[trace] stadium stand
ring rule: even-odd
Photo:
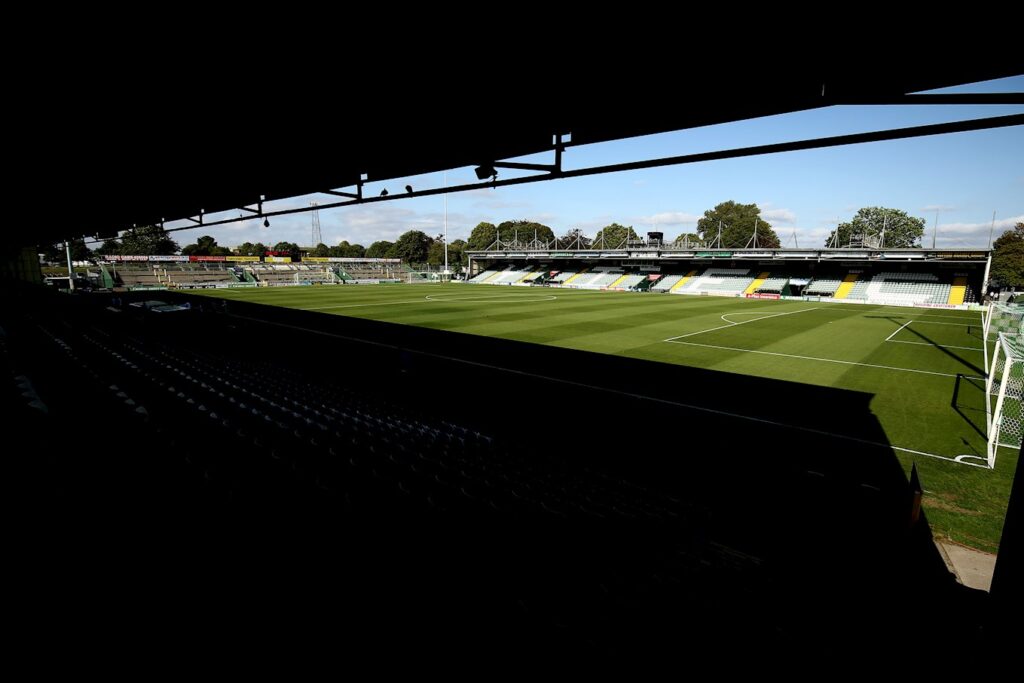
[[[736,295],[741,293],[754,281],[748,268],[712,268],[707,270],[678,288],[672,290],[672,293],[686,294],[713,293],[727,295]]]
[[[925,303],[946,304],[950,295],[950,284],[939,283],[939,279],[935,274],[908,272],[902,273],[884,272],[873,276],[864,291],[864,298],[872,303],[904,305]]]
[[[635,274],[627,274],[622,276],[608,287],[614,289],[616,288],[629,290],[635,288],[645,279],[645,275]]]
[[[571,269],[569,270],[563,270],[551,278],[550,282],[558,284],[565,284],[571,280],[582,272],[575,269]]]
[[[844,295],[838,291],[843,283],[840,279],[824,278],[816,278],[804,288],[804,293],[811,295],[817,295],[821,296],[830,295],[834,295],[838,298],[844,298]]]
[[[651,289],[653,291],[669,291],[683,279],[684,275],[675,274],[667,275],[661,278]]]
[[[757,291],[765,282],[768,278],[770,274],[769,272],[761,272],[754,280],[744,291],[744,294],[751,294]]]
[[[738,637],[765,653],[838,652],[860,632],[862,614],[920,595],[943,594],[945,614],[963,601],[924,536],[906,535],[903,520],[905,483],[898,466],[865,457],[862,447],[830,441],[822,432],[852,418],[871,420],[867,396],[749,377],[723,377],[719,373],[490,339],[455,348],[442,332],[280,309],[252,318],[263,307],[195,298],[191,310],[161,316],[97,298],[89,307],[67,297],[17,315],[7,306],[0,350],[11,348],[48,410],[18,407],[19,420],[33,410],[42,430],[54,414],[63,422],[105,424],[104,448],[85,461],[72,449],[54,448],[60,480],[44,478],[47,508],[67,531],[47,538],[65,553],[108,542],[112,556],[141,553],[170,558],[102,595],[136,595],[135,583],[159,582],[176,609],[212,599],[229,605],[237,629],[255,612],[284,618],[274,606],[252,600],[284,581],[290,601],[344,608],[348,620],[385,625],[387,614],[402,614],[413,630],[383,642],[358,640],[371,650],[421,646],[446,652],[455,636],[460,647],[496,654],[523,647],[599,656],[685,640],[711,652],[727,652]],[[500,418],[475,395],[448,399],[442,415],[408,391],[453,373],[453,352],[471,362],[502,357],[532,371],[529,377],[477,364],[477,380],[514,402],[557,391],[567,425],[592,416],[593,403],[614,395],[620,411],[645,414],[644,430],[550,432],[539,446],[521,423]],[[813,431],[780,439],[729,430],[729,420],[702,413],[700,430],[730,432],[729,460],[663,458],[665,442],[651,427],[692,422],[687,408],[639,399],[636,393],[670,396],[678,385],[701,394],[710,406],[729,406],[736,396],[773,395],[779,410],[800,396]],[[359,349],[362,369],[310,371],[302,358],[354,353]],[[76,535],[108,513],[120,519],[108,540]],[[600,387],[568,382],[582,370],[612,383]],[[166,514],[185,535],[179,543],[160,532]],[[100,566],[80,578],[99,587],[110,584]],[[753,610],[768,617],[737,625],[733,614]],[[69,382],[91,398],[85,406],[63,391]],[[871,557],[903,551],[880,572]],[[47,600],[68,600],[59,583]],[[225,595],[220,570],[238,590]],[[621,379],[631,394],[608,394]],[[878,624],[872,634],[903,632]],[[187,571],[201,557],[205,571]],[[135,543],[120,547],[122,530]],[[830,516],[805,512],[833,507]],[[323,585],[339,586],[337,599]],[[189,299],[167,291],[172,302]]]
[[[789,277],[769,277],[764,280],[754,291],[758,293],[782,293],[789,283]]]
[[[124,305],[152,294],[62,295],[9,288],[0,291],[0,397],[10,429],[6,465],[29,502],[15,501],[11,584],[19,641],[32,643],[31,662],[68,661],[76,670],[164,665],[202,674],[255,662],[265,676],[276,657],[293,677],[300,667],[378,670],[405,661],[421,675],[432,666],[501,670],[558,671],[526,660],[559,658],[577,669],[618,660],[704,674],[749,662],[764,672],[778,662],[831,672],[970,657],[994,659],[1016,645],[1016,630],[993,628],[992,613],[1019,619],[1018,602],[966,589],[953,580],[931,542],[926,517],[913,514],[921,493],[888,450],[832,438],[829,430],[853,429],[868,442],[888,443],[865,393],[610,356],[168,292],[191,309],[161,314]],[[363,201],[361,178],[386,179],[555,151],[560,177],[563,130],[579,145],[800,111],[837,102],[901,102],[917,93],[1016,74],[997,54],[976,65],[950,49],[921,58],[913,49],[859,55],[855,74],[809,59],[758,58],[767,79],[749,78],[747,65],[682,70],[676,60],[651,59],[628,73],[631,93],[661,92],[667,82],[701,100],[698,107],[614,107],[608,123],[592,106],[565,116],[507,106],[454,122],[445,108],[422,107],[396,128],[393,114],[417,99],[416,85],[354,85],[343,128],[357,134],[321,136],[323,145],[296,145],[296,131],[338,130],[335,107],[277,107],[271,116],[245,116],[238,107],[149,107],[144,126],[125,126],[137,93],[101,86],[77,115],[82,125],[58,128],[41,167],[37,144],[13,168],[43,168],[32,188],[47,200],[28,205],[76,220],[37,221],[13,243],[22,255],[0,257],[0,279],[39,280],[33,245],[85,235],[104,235],[165,216],[171,221],[242,208],[262,197],[294,197],[358,182],[344,198]],[[848,292],[856,302],[880,272],[935,272],[940,286],[967,269],[966,303],[983,290],[983,259],[936,256],[932,263],[859,262],[853,253],[795,259],[780,268],[723,252],[679,256],[661,271],[682,286],[710,266],[799,278],[839,278],[864,264],[864,275]],[[595,51],[581,51],[570,79],[530,77],[537,102],[615,88]],[[1021,531],[1018,475],[998,567],[1017,586]],[[232,92],[239,78],[208,67],[177,75],[197,93]],[[536,264],[566,280],[593,266],[592,259],[552,254]],[[55,70],[48,92],[71,92],[91,66],[85,50],[78,70]],[[927,134],[1020,123],[1004,117],[929,125]],[[255,140],[258,163],[206,164],[220,149],[248,149]],[[173,101],[182,88],[155,77],[149,102]],[[738,421],[730,412],[756,404],[761,422]],[[512,264],[487,255],[470,257],[495,273]],[[507,96],[505,85],[480,101]]]
[[[805,264],[781,259],[769,269],[743,267],[743,261],[733,261],[729,266],[692,268],[678,262],[666,262],[656,282],[650,285],[646,276],[633,272],[637,266],[624,259],[617,265],[606,261],[588,262],[542,263],[538,266],[525,266],[520,263],[498,261],[469,279],[473,283],[535,285],[555,285],[584,289],[625,289],[695,295],[750,296],[761,294],[788,296],[830,297],[836,300],[900,306],[960,306],[977,303],[980,280],[984,263],[977,254],[969,254],[975,261],[967,272],[954,273],[950,264],[913,263],[894,270],[891,263],[881,264],[866,262],[855,268],[837,268],[833,263]]]
[[[255,264],[246,268],[254,275],[257,281],[268,286],[274,286],[319,283],[334,283],[340,279],[333,270],[327,266],[303,264],[299,263],[291,264],[266,263],[264,264]]]

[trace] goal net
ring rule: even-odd
[[[995,341],[1001,333],[1016,335],[1024,334],[1024,305],[1016,305],[997,303],[992,303],[986,311],[983,323],[985,340],[989,342]]]
[[[989,467],[994,467],[997,452],[1000,447],[1017,449],[1021,447],[1024,430],[1024,335],[1002,332],[998,336],[992,352],[992,360],[986,381],[986,395],[988,419],[988,439],[987,458]]]
[[[408,271],[406,281],[410,284],[434,284],[450,280],[450,274],[441,272],[421,271]]]

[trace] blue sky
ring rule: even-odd
[[[938,213],[938,247],[986,247],[994,211],[996,237],[1024,217],[1024,125],[1008,128],[601,175],[450,194],[448,198],[448,239],[466,238],[478,222],[526,219],[549,224],[558,236],[577,226],[590,235],[611,221],[633,226],[637,231],[660,230],[670,239],[683,232],[692,232],[702,212],[727,199],[757,204],[787,247],[792,245],[794,233],[801,247],[820,247],[837,221],[846,221],[862,206],[896,207],[927,220],[926,244],[931,244],[932,230]],[[1024,112],[1023,106],[935,106],[867,107],[852,106],[831,108],[568,149],[562,163],[569,169],[785,141]],[[376,240],[393,240],[406,230],[418,229],[435,236],[443,231],[444,198],[435,196],[320,211],[323,242],[334,245],[343,240],[368,246]],[[256,221],[178,232],[174,237],[182,246],[210,233],[223,245],[234,246],[245,241],[311,243],[311,214],[273,217],[270,229]],[[443,174],[366,184],[366,194],[377,194],[385,186],[395,195],[409,182],[417,189],[443,185]],[[1024,75],[939,92],[1024,92]],[[329,202],[337,198],[319,195],[266,204],[269,210]],[[450,185],[477,182],[471,168],[449,170],[447,177]],[[551,163],[551,156],[538,155],[520,160]],[[513,177],[519,173],[503,170],[499,178]]]

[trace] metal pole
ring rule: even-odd
[[[992,249],[994,230],[994,225],[995,221],[996,211],[993,211],[992,223],[990,230],[989,247],[990,251]]]
[[[938,216],[940,212],[936,211],[935,224],[934,223],[932,249],[936,249],[937,230]]]
[[[1002,407],[1004,402],[1007,386],[1009,383],[1007,380],[1010,369],[1011,357],[1004,353],[1005,358],[1004,363],[1004,376],[1000,384],[998,396],[995,407],[990,417],[989,424],[989,433],[988,438],[990,447],[987,453],[988,464],[990,468],[994,467],[995,458],[999,445],[999,437],[1000,427],[999,422],[996,418],[1001,416]]]
[[[69,281],[69,285],[70,291],[74,291],[74,275],[70,251],[70,241],[66,239],[65,243],[67,263]]]
[[[989,276],[992,257],[992,253],[990,250],[989,252],[983,277],[982,290],[982,300],[984,300],[984,297],[988,290],[989,282]]]
[[[447,233],[448,215],[448,204],[447,200],[448,194],[446,191],[444,194],[444,246],[445,268],[445,273],[449,274],[448,247],[448,237]],[[447,175],[445,171],[444,176],[444,186],[447,187]]]

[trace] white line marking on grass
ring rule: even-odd
[[[512,295],[507,295],[476,297],[470,298],[450,298],[446,299],[436,298],[432,295],[426,295],[423,299],[391,301],[351,304],[342,304],[303,308],[298,309],[309,311],[376,306],[393,305],[413,303],[461,301],[492,300],[509,300],[517,302],[556,300],[557,296],[549,295],[510,294]],[[520,297],[535,297],[525,299]]]
[[[423,303],[423,299],[418,299],[414,300],[389,301],[355,304],[344,304],[303,308],[298,310],[304,310],[311,311],[331,309],[361,307],[387,305],[394,305],[408,303]]]
[[[919,318],[911,321],[912,322],[920,324],[937,325],[941,325],[963,327],[974,327],[978,326],[978,323],[951,323],[939,322],[923,320]]]
[[[507,294],[509,295],[482,296],[464,297],[460,296],[445,298],[440,298],[448,295],[427,295],[425,299],[431,301],[443,302],[454,301],[503,300],[508,300],[520,302],[537,301],[556,300],[558,296],[552,295],[530,294]]]
[[[737,323],[730,322],[730,324],[711,328],[677,336],[662,340],[665,342],[670,342],[676,339],[680,339],[717,330],[724,329],[734,326],[743,325],[765,319],[795,314],[820,309],[812,308],[798,310],[768,315]]]
[[[946,373],[872,364],[816,357],[775,352],[771,352],[691,342],[668,340],[663,340],[669,343],[680,344],[717,349],[781,357],[794,358],[798,359],[866,367],[931,375],[954,378],[959,375]]]
[[[969,350],[981,352],[985,349],[979,347],[968,347],[949,345],[936,344],[924,342],[907,341],[886,339],[886,341],[892,343],[898,343],[928,346],[938,348]]]
[[[578,386],[637,399],[677,406],[700,412],[715,414],[738,419],[816,434],[896,451],[904,452],[969,466],[983,467],[956,459],[970,456],[959,456],[955,458],[934,454],[852,436],[835,433],[804,426],[785,423],[656,397],[549,376],[440,354],[402,347],[392,344],[367,340],[334,333],[311,329],[289,324],[265,320],[237,314],[228,315],[258,323],[299,330],[323,336],[333,337],[400,351],[406,351],[425,356],[438,358],[467,365],[486,368],[563,384]],[[703,345],[686,342],[671,342],[682,344]]]
[[[991,469],[987,463],[987,458],[982,456],[968,455],[959,455],[954,458],[955,462],[962,464],[985,469]],[[978,460],[986,464],[978,464],[973,462],[969,462],[969,460]]]
[[[888,341],[894,336],[904,329],[914,321],[908,321],[887,337],[884,341]]]
[[[932,314],[924,313],[919,316],[921,319],[926,317],[942,319],[961,320],[965,320],[972,319],[968,316],[945,315],[937,314]]]

